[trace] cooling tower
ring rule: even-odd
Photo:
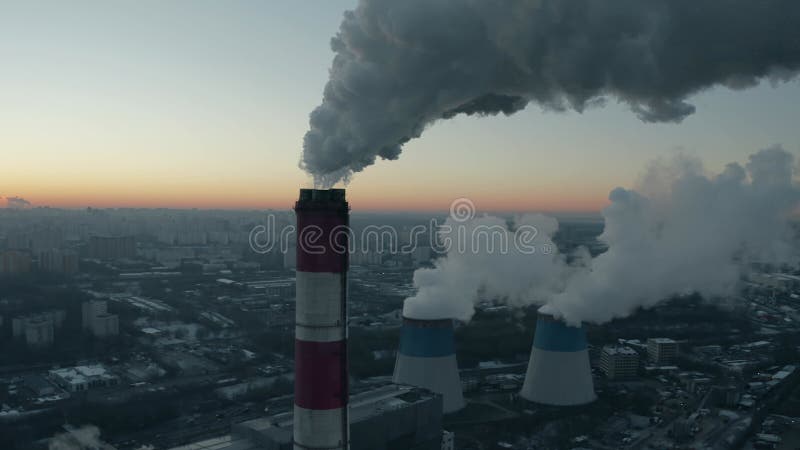
[[[421,387],[443,395],[443,413],[455,412],[465,406],[455,352],[453,324],[452,319],[430,320],[409,319],[404,317],[399,350],[396,361],[393,379],[395,383]]]
[[[584,326],[572,327],[548,314],[539,312],[532,351],[524,383],[520,394],[523,398],[537,403],[562,406],[586,404],[593,401],[596,397],[594,391]]]
[[[295,346],[294,449],[347,449],[349,444],[348,399],[347,316],[346,304],[347,292],[349,206],[343,189],[320,190],[302,189],[295,207],[297,227],[296,312]]]

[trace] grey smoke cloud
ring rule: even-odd
[[[375,163],[376,158],[397,159],[404,143],[421,135],[425,128],[438,120],[460,114],[513,114],[532,102],[547,110],[581,110],[610,97],[628,105],[641,120],[648,122],[679,122],[696,110],[686,99],[693,94],[717,85],[739,90],[756,85],[760,79],[789,80],[800,70],[800,3],[795,0],[497,0],[361,0],[355,10],[346,12],[338,34],[330,42],[335,55],[321,103],[310,115],[310,129],[305,136],[301,166],[315,177],[315,183],[325,188]]]
[[[6,197],[6,207],[12,209],[23,209],[28,207],[32,204],[24,198],[14,196],[16,197]]]
[[[404,314],[415,318],[434,318],[451,317],[466,321],[472,316],[475,303],[482,299],[496,299],[511,305],[543,305],[551,313],[573,324],[584,322],[601,323],[631,314],[639,308],[649,308],[673,296],[696,292],[711,300],[737,293],[750,262],[798,263],[797,241],[790,221],[800,205],[800,187],[794,180],[795,158],[777,145],[753,154],[745,165],[731,163],[719,174],[709,175],[698,158],[683,156],[652,162],[634,189],[615,188],[609,195],[611,203],[603,212],[605,227],[600,239],[608,245],[608,250],[592,259],[585,251],[568,267],[562,255],[528,254],[512,251],[507,254],[451,251],[430,269],[418,269],[413,276],[417,294],[405,301]],[[534,225],[541,231],[540,242],[547,243],[558,227],[555,219],[539,216],[529,216],[519,222]],[[468,222],[467,235],[475,226],[503,224],[502,219],[485,217]]]

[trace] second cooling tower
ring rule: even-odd
[[[453,321],[449,319],[427,320],[404,318],[402,327],[399,352],[397,356],[393,379],[395,383],[411,385],[424,388],[443,396],[443,413],[449,413],[461,409],[465,406],[455,352]]]
[[[537,321],[533,346],[525,380],[520,394],[523,398],[537,403],[560,406],[580,405],[592,402],[596,397],[594,391],[585,330],[583,326],[577,327],[570,326],[548,314],[540,312]]]

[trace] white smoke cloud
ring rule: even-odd
[[[48,446],[48,450],[96,450],[106,448],[106,444],[100,439],[100,431],[95,425],[87,425],[70,430],[69,432],[57,434],[49,440]]]
[[[464,222],[448,219],[443,228],[446,232],[441,233],[442,241],[449,242],[450,250],[446,257],[437,259],[433,268],[420,268],[414,274],[413,282],[417,290],[416,294],[405,301],[403,314],[407,317],[426,319],[452,318],[467,321],[472,317],[476,301],[487,298],[501,300],[509,304],[520,305],[534,301],[543,302],[553,292],[561,289],[567,268],[561,255],[556,254],[551,238],[559,226],[555,219],[537,214],[516,217],[512,229],[501,217],[485,216]],[[529,230],[531,239],[525,241],[524,245],[515,245],[514,240],[525,236],[514,231],[520,229]],[[494,247],[488,247],[490,241]],[[503,242],[508,244],[504,249]]]
[[[684,100],[695,93],[717,85],[740,90],[757,84],[760,79],[785,80],[795,76],[800,66],[800,3],[795,0],[498,0],[361,0],[355,10],[346,12],[338,34],[332,40],[334,58],[321,103],[310,115],[310,128],[305,137],[301,166],[314,176],[319,187],[327,187],[375,163],[376,158],[397,159],[405,142],[420,136],[427,125],[460,114],[513,114],[531,102],[551,110],[582,109],[611,97],[625,103],[644,121],[680,121],[696,109]]]
[[[608,245],[608,251],[591,260],[584,270],[574,273],[565,291],[552,298],[549,307],[570,323],[585,321],[600,323],[628,315],[640,307],[651,307],[671,296],[697,292],[708,298],[727,296],[737,292],[742,274],[749,262],[796,263],[795,240],[789,220],[800,202],[800,188],[792,181],[793,156],[778,146],[751,155],[745,168],[734,162],[716,176],[705,175],[699,159],[678,157],[671,161],[654,164],[647,171],[636,191],[617,188],[610,193],[611,205],[603,211],[606,227],[600,238]]]
[[[793,179],[794,157],[779,146],[752,154],[745,167],[731,162],[720,175],[707,175],[699,159],[681,156],[668,161],[657,161],[648,168],[635,190],[616,188],[610,194],[611,205],[604,210],[605,230],[599,238],[609,246],[606,252],[592,259],[586,256],[567,267],[562,256],[541,254],[450,252],[431,269],[420,269],[413,276],[418,293],[405,301],[404,315],[420,318],[451,317],[467,321],[472,315],[474,303],[480,298],[501,299],[512,305],[545,304],[548,311],[572,324],[583,322],[601,323],[631,314],[638,308],[648,308],[674,295],[698,292],[710,299],[736,293],[743,273],[750,262],[797,263],[797,247],[790,221],[800,202],[800,189]],[[548,243],[557,226],[555,220],[541,216],[530,216],[522,222],[534,224],[543,232],[544,243]],[[475,219],[468,227],[484,224],[496,225],[503,223],[499,218]]]

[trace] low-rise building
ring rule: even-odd
[[[111,386],[118,384],[118,377],[108,372],[104,366],[99,363],[94,365],[84,365],[50,370],[49,374],[52,380],[62,387],[70,392],[79,392],[88,390],[92,388]]]

